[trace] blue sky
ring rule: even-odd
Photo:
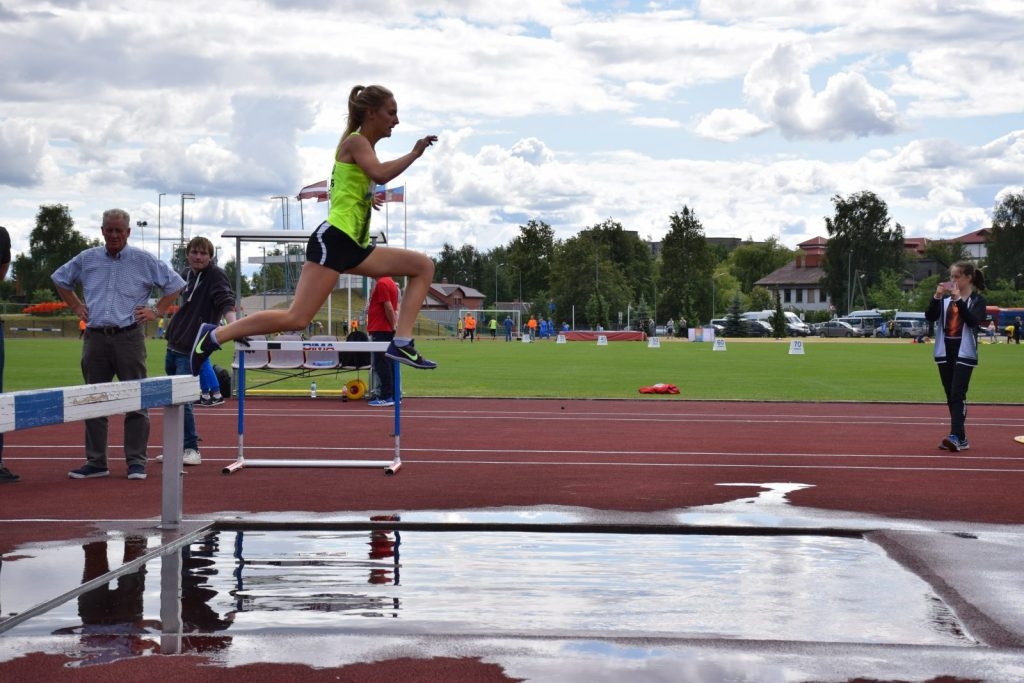
[[[881,196],[910,236],[952,237],[986,226],[1000,196],[1021,190],[1024,143],[1024,4],[1016,0],[972,0],[950,5],[923,0],[822,2],[808,0],[683,2],[571,2],[563,0],[437,0],[427,14],[412,0],[369,3],[341,0],[181,2],[81,0],[0,0],[0,56],[7,72],[0,86],[0,222],[11,231],[16,252],[24,251],[40,204],[66,203],[82,233],[97,237],[101,212],[116,205],[149,224],[131,235],[133,243],[155,251],[158,219],[164,238],[176,236],[181,219],[180,192],[196,193],[185,205],[186,238],[201,233],[228,249],[220,234],[227,228],[282,228],[281,196],[327,177],[350,87],[378,82],[395,91],[402,123],[377,149],[383,159],[404,154],[423,134],[436,133],[440,141],[394,184],[407,184],[408,246],[435,256],[445,242],[486,250],[509,241],[530,218],[550,223],[560,238],[610,218],[652,240],[664,236],[671,214],[689,205],[711,236],[778,238],[789,247],[824,232],[832,196],[870,190]],[[308,229],[325,216],[326,204],[290,202],[291,229]],[[403,206],[389,206],[391,243],[402,243]]]

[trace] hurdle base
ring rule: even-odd
[[[401,461],[349,460],[295,460],[273,459],[240,459],[222,468],[222,474],[228,475],[243,468],[266,467],[313,468],[382,468],[386,475],[390,476],[395,474],[401,465]]]
[[[229,475],[238,470],[242,469],[246,464],[244,460],[240,459],[222,468],[222,475]]]

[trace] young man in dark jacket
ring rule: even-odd
[[[231,322],[235,320],[235,295],[223,270],[213,263],[214,249],[212,242],[204,237],[195,237],[187,245],[187,258],[190,266],[180,274],[187,284],[181,293],[180,307],[170,320],[165,334],[168,344],[164,371],[169,375],[190,375],[191,371],[189,357],[193,342],[200,325],[204,323],[219,324],[222,319]],[[201,461],[193,408],[191,404],[186,404],[184,424],[183,461],[185,465],[199,465]]]

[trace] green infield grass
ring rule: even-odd
[[[531,344],[485,339],[475,343],[424,339],[416,342],[423,355],[439,363],[439,368],[431,371],[403,369],[403,394],[410,396],[491,397],[650,398],[638,393],[639,387],[658,383],[675,384],[681,393],[670,398],[742,400],[944,402],[931,345],[892,340],[870,341],[804,340],[804,355],[790,355],[790,340],[726,340],[726,351],[714,351],[712,344],[666,341],[657,349],[640,342],[614,342],[602,347],[593,342],[536,342]],[[76,339],[8,338],[4,389],[8,391],[82,384],[79,367],[81,342]],[[973,403],[1023,403],[1024,346],[982,344],[980,366],[975,370],[968,399]],[[257,370],[248,372],[248,388],[308,393],[312,378],[325,397],[356,376],[367,382],[367,370],[356,372],[322,372],[313,377],[271,375]],[[163,376],[164,342],[150,339],[148,364],[151,376]],[[232,354],[227,349],[212,356],[215,364],[229,367]]]

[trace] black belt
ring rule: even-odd
[[[138,328],[138,323],[134,323],[128,326],[122,327],[111,326],[107,327],[89,327],[87,328],[90,332],[107,335],[115,335],[134,330]]]

